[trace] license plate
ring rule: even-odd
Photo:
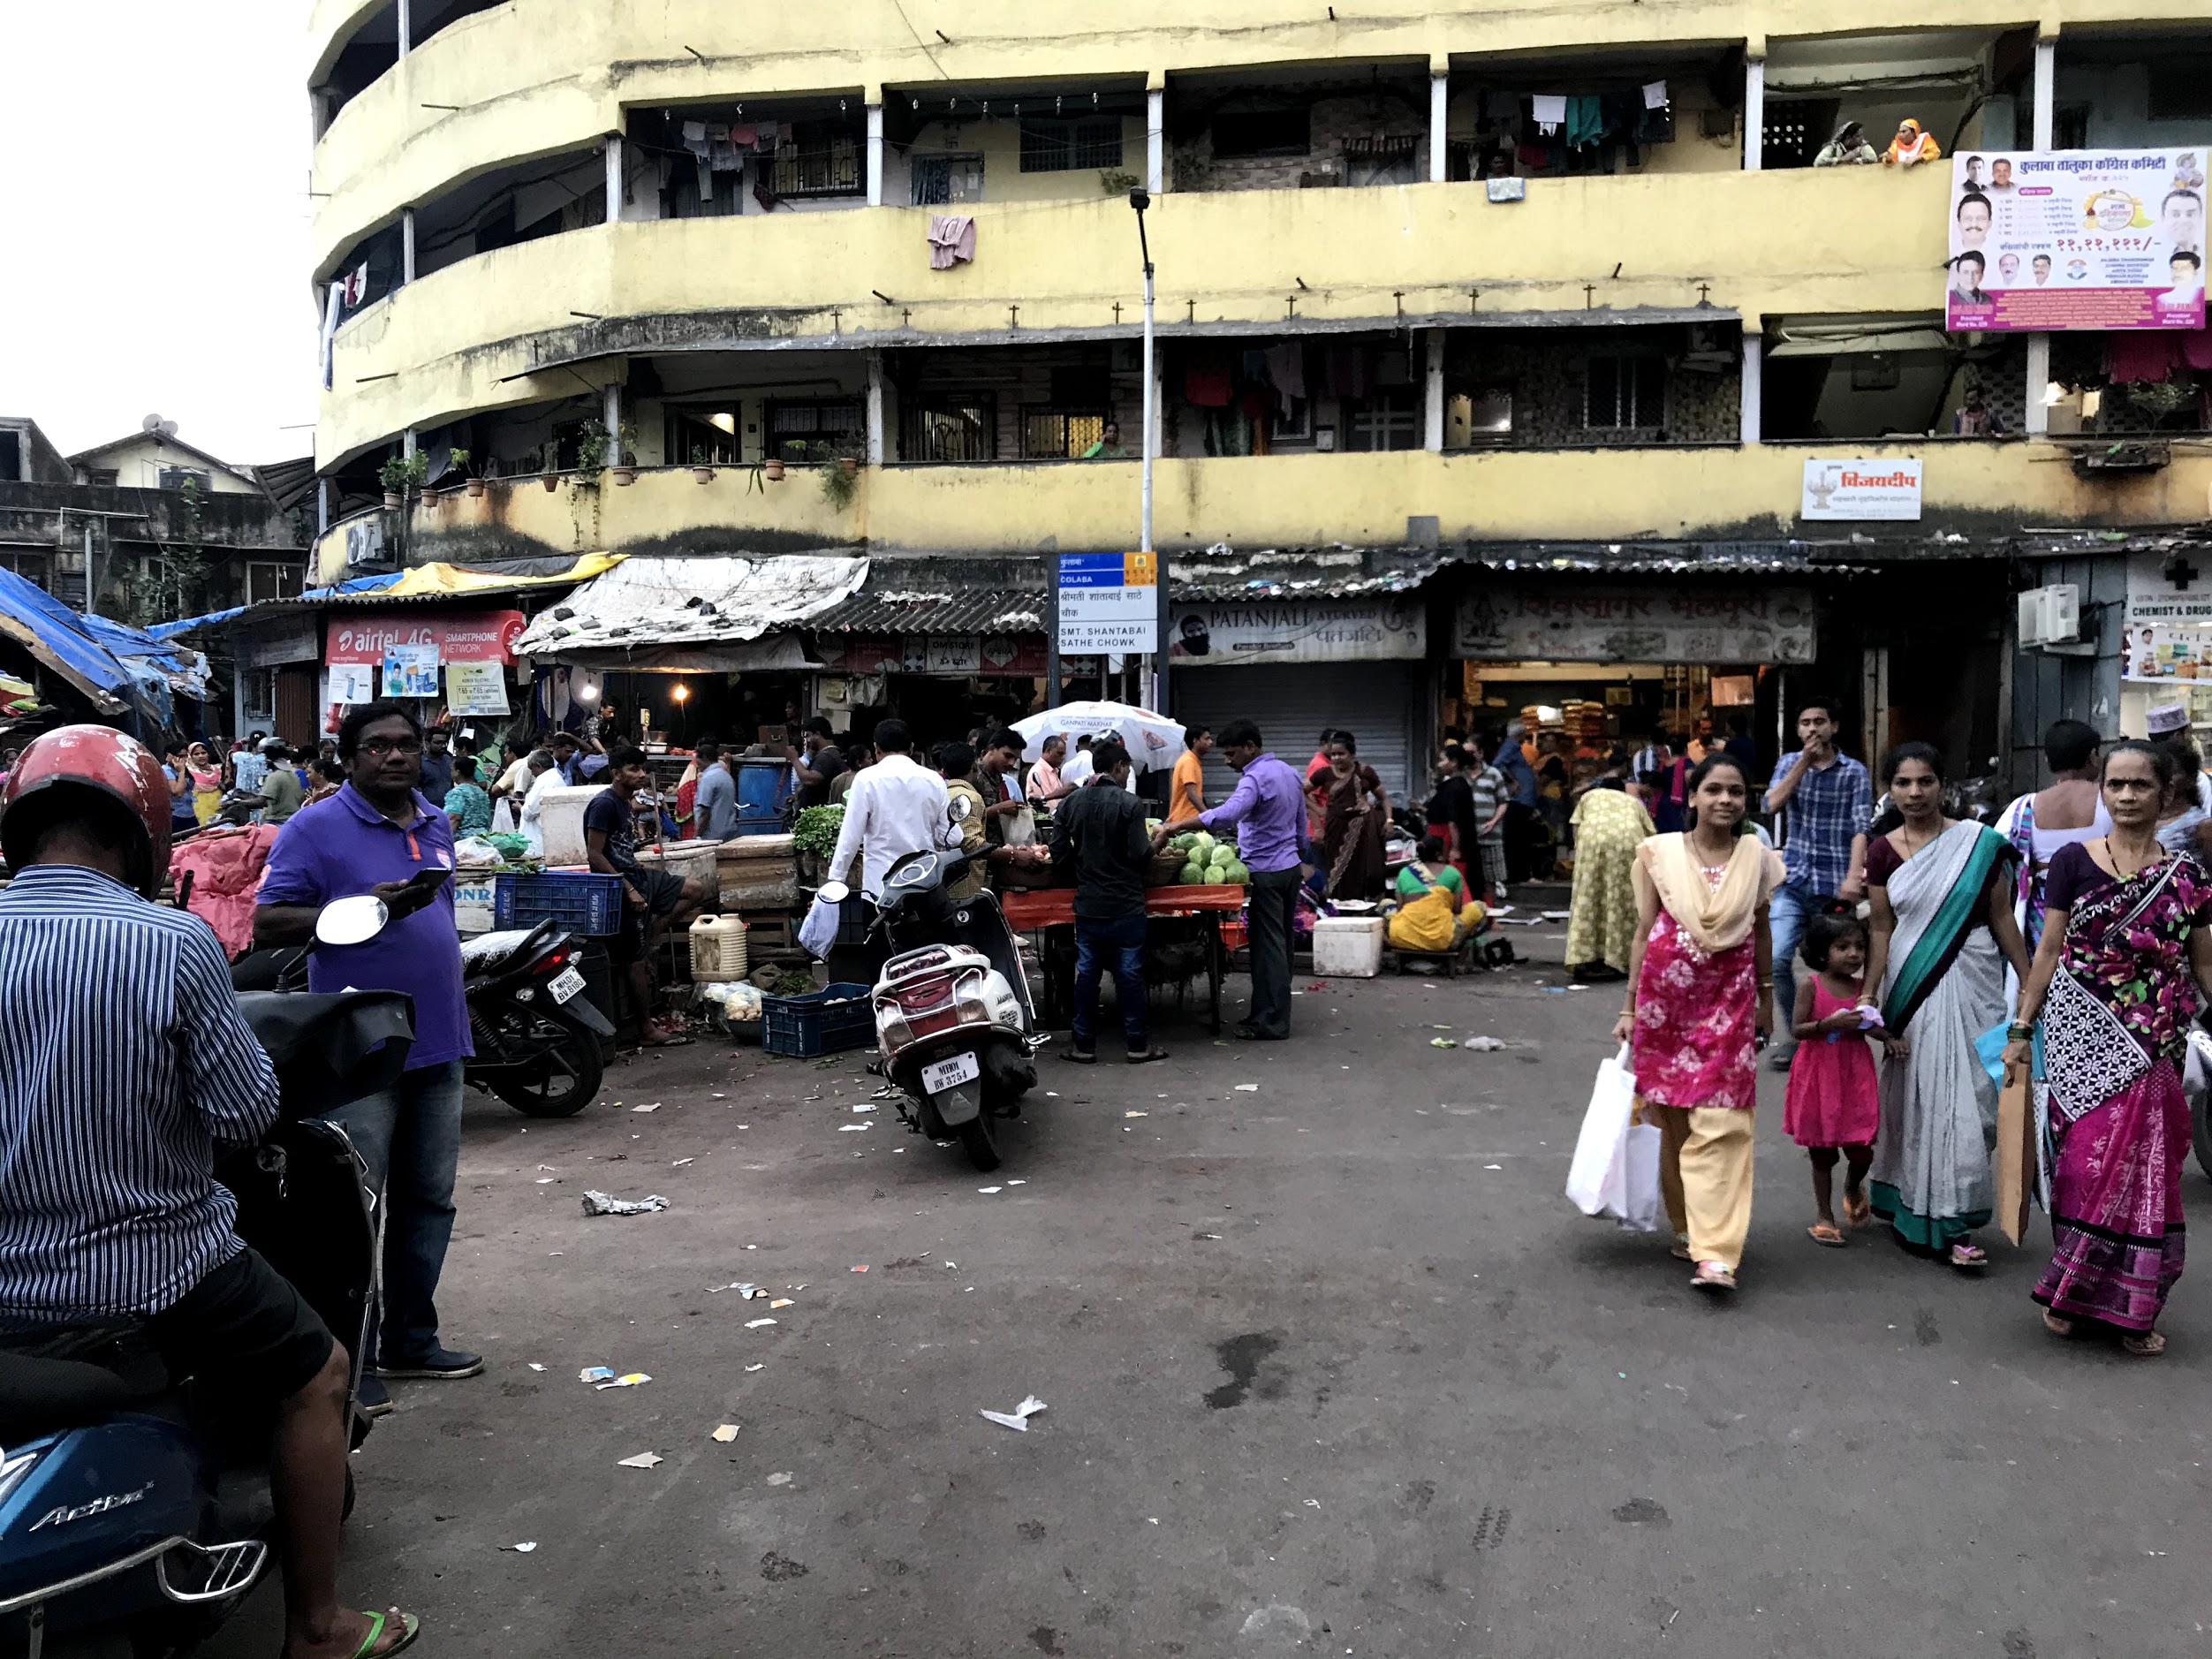
[[[586,979],[577,968],[569,967],[551,980],[548,989],[556,1004],[564,1004],[586,988]]]
[[[962,1053],[948,1059],[923,1065],[920,1075],[926,1092],[932,1095],[940,1094],[980,1077],[980,1063],[973,1053]]]

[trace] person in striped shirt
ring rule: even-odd
[[[287,1659],[390,1655],[414,1638],[413,1616],[350,1612],[337,1603],[336,1572],[348,1444],[345,1417],[350,1358],[298,1291],[236,1235],[236,1201],[213,1177],[217,1148],[253,1145],[276,1117],[279,1095],[270,1062],[239,1011],[222,946],[198,916],[149,903],[168,865],[170,791],[152,753],[109,728],[82,725],[49,731],[26,750],[0,797],[0,850],[13,876],[0,896],[0,1330],[23,1340],[72,1324],[139,1322],[171,1371],[271,1413],[270,1475],[284,1585]]]

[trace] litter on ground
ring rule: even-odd
[[[596,1383],[613,1379],[617,1374],[605,1365],[583,1368],[579,1375],[580,1382]]]
[[[610,1215],[626,1216],[664,1210],[670,1207],[670,1200],[663,1195],[653,1194],[638,1201],[619,1200],[604,1192],[588,1189],[581,1200],[583,1213],[587,1216]]]
[[[611,1389],[634,1387],[648,1383],[653,1380],[649,1375],[642,1373],[632,1373],[608,1380],[597,1381],[594,1386],[598,1392]]]
[[[1029,1417],[1047,1409],[1045,1403],[1034,1396],[1027,1396],[1011,1414],[985,1409],[979,1413],[991,1422],[1026,1433]]]
[[[653,1102],[641,1103],[631,1109],[633,1113],[649,1113],[658,1110],[661,1102],[656,1101]]]
[[[1241,1083],[1234,1086],[1238,1092],[1258,1092],[1260,1086],[1255,1083]]]
[[[783,1308],[793,1305],[793,1299],[788,1298],[773,1299],[769,1304],[771,1310]]]
[[[978,1188],[979,1193],[986,1194],[995,1194],[1002,1191],[1002,1187],[998,1186],[989,1186]]]
[[[617,1466],[644,1469],[651,1469],[664,1460],[660,1455],[648,1451],[617,1460]]]
[[[740,1431],[739,1426],[735,1424],[723,1424],[715,1429],[710,1436],[716,1443],[727,1443],[733,1442]]]
[[[746,1328],[749,1329],[755,1329],[776,1325],[778,1322],[772,1318],[763,1317],[746,1322]]]
[[[501,1547],[504,1550],[520,1554],[528,1554],[534,1552],[538,1546],[535,1541],[528,1541]]]
[[[766,1483],[771,1486],[779,1487],[790,1484],[793,1478],[791,1472],[779,1472],[766,1476]]]
[[[1484,1035],[1468,1038],[1461,1046],[1467,1050],[1487,1052],[1502,1050],[1505,1046],[1503,1041],[1496,1037]]]

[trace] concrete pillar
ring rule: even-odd
[[[1761,385],[1763,339],[1759,318],[1748,315],[1743,319],[1739,390],[1740,443],[1748,445],[1761,442]]]
[[[2045,401],[2049,381],[2050,335],[2037,331],[2027,336],[2025,397],[2025,428],[2029,436],[2046,436],[2049,430],[2049,407]]]
[[[605,166],[604,183],[606,223],[619,223],[623,217],[625,192],[625,149],[624,137],[619,133],[611,133],[605,139]]]
[[[411,458],[418,452],[418,441],[416,430],[411,427],[402,433],[402,453],[404,457]]]
[[[328,533],[333,516],[332,500],[333,489],[332,481],[327,477],[318,478],[316,485],[317,526],[317,535]]]
[[[603,424],[609,438],[610,465],[620,464],[622,453],[622,388],[619,383],[610,383],[603,390]]]
[[[2055,94],[2055,61],[2057,41],[2053,36],[2037,40],[2034,51],[2032,89],[2032,148],[2038,150],[2050,149],[2053,144],[2053,111]]]
[[[880,100],[866,105],[867,132],[867,202],[869,207],[883,206],[885,161],[884,110]]]
[[[403,209],[401,223],[402,240],[401,284],[412,284],[416,278],[416,211],[411,207]]]
[[[1743,170],[1761,170],[1762,165],[1765,88],[1763,57],[1746,57],[1745,72]]]
[[[1424,421],[1424,447],[1431,452],[1441,452],[1445,445],[1445,398],[1444,377],[1445,336],[1442,328],[1427,330]]]
[[[396,22],[398,36],[398,53],[400,57],[405,58],[412,51],[412,15],[411,0],[396,0]]]
[[[1448,148],[1446,132],[1449,95],[1449,74],[1447,70],[1432,64],[1430,78],[1429,148],[1429,181],[1436,183],[1445,182],[1448,177]]]
[[[1159,77],[1161,85],[1148,87],[1147,94],[1147,190],[1155,196],[1164,193],[1164,77]]]
[[[887,455],[884,428],[884,369],[881,351],[869,351],[866,356],[866,462],[872,466],[884,464]]]

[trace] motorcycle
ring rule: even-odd
[[[210,1637],[256,1585],[269,1562],[274,1515],[266,1463],[267,1420],[253,1423],[188,1377],[171,1377],[135,1324],[113,1322],[0,1336],[0,1645],[39,1659],[50,1640],[71,1653],[168,1654]],[[412,1001],[405,993],[374,991],[323,995],[246,993],[239,1007],[276,1066],[283,1101],[279,1118],[256,1145],[220,1160],[216,1176],[237,1198],[237,1233],[293,1284],[352,1355],[347,1400],[351,1446],[363,1443],[371,1420],[358,1408],[366,1323],[375,1299],[381,1247],[380,1208],[346,1133],[317,1116],[392,1084],[413,1041]],[[356,900],[341,900],[323,912],[335,936],[367,913]],[[354,1498],[348,1469],[345,1511]]]
[[[466,1063],[466,1081],[489,1090],[525,1115],[549,1119],[573,1116],[591,1102],[601,1087],[603,1067],[602,1039],[614,1037],[614,1026],[584,993],[587,983],[578,965],[582,943],[547,920],[529,929],[481,935],[463,942],[464,988],[475,1055]]]
[[[604,1059],[600,1040],[614,1036],[613,1026],[583,993],[587,983],[578,965],[582,943],[548,920],[532,928],[481,935],[461,942],[465,995],[475,1055],[466,1064],[465,1081],[493,1094],[526,1115],[550,1118],[573,1117],[595,1098],[602,1085]],[[305,991],[308,946],[252,951],[231,966],[232,987],[240,990]]]
[[[976,1170],[989,1172],[1000,1165],[994,1120],[1019,1115],[1021,1096],[1036,1085],[1034,1053],[1044,1045],[1013,933],[989,890],[956,901],[944,890],[971,862],[966,853],[928,850],[905,855],[888,872],[875,927],[883,930],[892,951],[871,994],[880,1057],[871,1068],[903,1091],[897,1110],[910,1129],[937,1141],[958,1139]],[[834,881],[819,890],[831,904],[843,904],[849,890]],[[959,822],[966,801],[955,801],[953,822]]]

